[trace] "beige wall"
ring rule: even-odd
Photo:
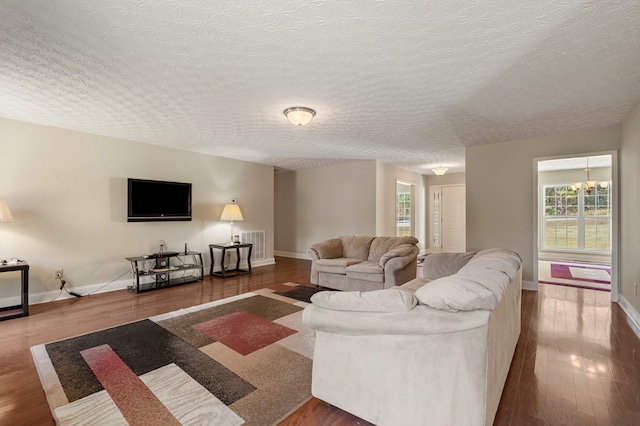
[[[614,126],[601,129],[491,144],[467,147],[465,154],[466,160],[466,170],[467,250],[475,251],[491,247],[504,247],[518,252],[524,260],[523,279],[527,281],[533,281],[534,214],[533,173],[533,159],[537,158],[614,150],[618,150],[620,143],[620,126]]]
[[[273,260],[274,217],[273,167],[38,125],[0,119],[0,151],[3,155],[0,170],[0,197],[5,198],[15,218],[15,224],[0,225],[0,259],[12,257],[25,258],[30,264],[30,294],[57,290],[59,285],[53,278],[53,268],[63,268],[69,286],[76,288],[109,282],[130,269],[124,257],[158,252],[160,238],[166,241],[168,250],[177,251],[183,249],[186,242],[191,250],[202,251],[208,263],[208,243],[229,240],[229,225],[218,220],[223,206],[233,197],[237,197],[245,220],[236,224],[238,230],[266,230],[266,263]],[[126,223],[127,195],[126,181],[128,177],[185,182],[192,182],[193,222],[168,222]],[[128,272],[115,287],[131,280]]]
[[[293,172],[276,172],[275,187],[277,220],[276,231],[276,251],[280,254],[296,257],[305,257],[307,248],[312,244],[326,239],[348,234],[375,235],[376,229],[376,161],[367,161],[336,166],[301,170]]]
[[[640,312],[640,299],[634,287],[636,283],[640,286],[640,226],[638,220],[638,214],[640,207],[639,185],[640,181],[640,102],[635,107],[627,117],[622,124],[620,157],[620,197],[621,201],[620,216],[620,233],[621,237],[620,246],[620,271],[621,293],[633,306],[636,312]]]

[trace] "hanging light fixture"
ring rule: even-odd
[[[283,111],[284,114],[292,124],[299,126],[303,126],[309,123],[315,115],[316,113],[313,109],[305,107],[297,106],[288,108]]]
[[[439,168],[434,168],[431,170],[435,175],[440,176],[444,175],[449,169],[450,168],[442,167],[437,167]]]
[[[591,168],[589,168],[589,159],[587,156],[586,163],[586,168],[584,169],[587,177],[585,182],[576,182],[572,185],[572,189],[577,192],[583,189],[590,196],[592,192],[598,185],[604,189],[609,185],[609,181],[605,181],[599,182],[595,180],[590,180],[590,174]]]

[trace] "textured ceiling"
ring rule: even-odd
[[[464,146],[603,127],[620,123],[640,97],[640,1],[630,0],[515,0],[340,1],[258,0],[205,1],[97,0],[1,0],[0,5],[0,116],[9,118],[272,165],[284,169],[297,169],[376,159],[425,174],[434,166],[450,166],[450,173],[464,171]],[[286,107],[304,105],[318,112],[309,126],[293,127],[281,113]]]

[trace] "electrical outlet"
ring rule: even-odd
[[[55,269],[54,272],[54,279],[59,279],[57,278],[63,279],[63,269]]]

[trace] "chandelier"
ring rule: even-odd
[[[575,182],[571,187],[574,191],[579,192],[577,191],[584,190],[590,196],[592,192],[598,185],[604,189],[609,185],[609,181],[601,181],[591,180],[590,177],[589,159],[587,156],[586,163],[586,168],[584,169],[586,173],[586,182]]]

